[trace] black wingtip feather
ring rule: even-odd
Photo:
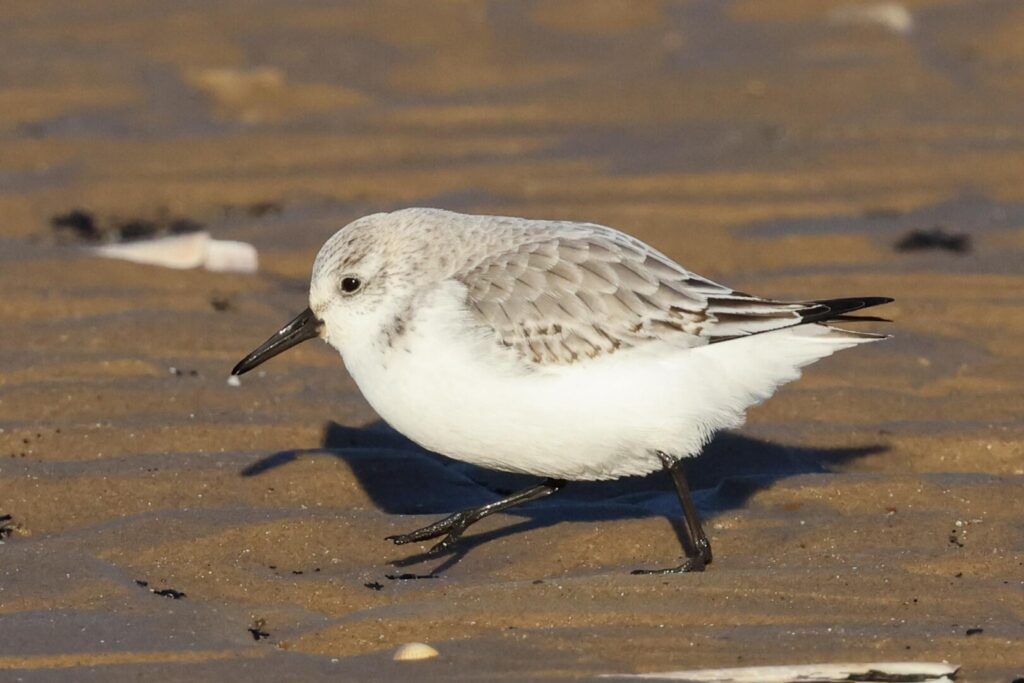
[[[829,319],[829,322],[871,322],[892,323],[894,320],[877,316],[844,315]]]
[[[809,302],[813,305],[801,313],[802,323],[821,322],[838,319],[852,312],[892,302],[895,300],[888,297],[852,297],[847,298],[824,300]]]
[[[887,319],[873,316],[848,315],[852,312],[892,302],[895,300],[889,297],[851,297],[847,298],[812,301],[805,302],[803,309],[798,311],[799,320],[790,325],[748,333],[726,336],[712,337],[708,342],[712,344],[780,330],[811,323],[823,323],[831,321],[848,322],[893,322]],[[886,339],[886,335],[872,335],[868,333],[859,333],[849,332],[847,333]]]

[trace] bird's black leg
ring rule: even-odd
[[[505,510],[511,507],[547,496],[559,490],[566,484],[565,480],[549,478],[542,483],[511,495],[498,501],[456,513],[430,525],[406,534],[390,536],[385,540],[391,540],[397,545],[420,541],[446,535],[444,539],[432,547],[427,554],[436,555],[448,550],[468,527],[486,516]]]
[[[683,512],[684,551],[686,555],[686,562],[676,567],[651,570],[639,569],[632,572],[634,574],[666,574],[702,571],[712,560],[712,553],[710,543],[702,527],[698,513],[692,501],[688,485],[679,460],[659,451],[657,455],[662,462],[664,468],[671,475]]]

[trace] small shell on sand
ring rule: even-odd
[[[205,230],[181,235],[173,235],[144,240],[114,243],[92,248],[91,251],[99,256],[176,269],[188,269],[200,267],[216,272],[253,273],[258,269],[258,254],[252,245],[242,242],[212,239]]]
[[[244,242],[228,240],[211,240],[207,243],[207,250],[203,264],[205,269],[215,272],[255,273],[258,268],[258,255],[254,246]]]
[[[946,663],[902,662],[884,662],[857,664],[824,664],[781,666],[762,666],[720,669],[705,669],[642,674],[603,674],[602,678],[675,680],[697,683],[792,683],[796,681],[813,681],[824,683],[849,681],[853,680],[871,682],[903,680],[928,681],[932,683],[951,683],[959,670],[958,666]]]
[[[881,2],[883,3],[854,4],[836,7],[829,14],[829,19],[831,23],[839,25],[877,25],[896,33],[907,34],[913,29],[914,23],[913,17],[909,10],[901,4],[896,2]]]
[[[434,648],[424,643],[414,642],[402,644],[396,651],[393,656],[393,661],[411,661],[428,659],[438,656],[439,652]]]

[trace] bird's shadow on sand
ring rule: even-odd
[[[304,457],[335,456],[346,463],[376,506],[387,514],[440,516],[490,502],[538,483],[537,477],[496,472],[439,456],[417,446],[380,421],[359,429],[331,423],[326,424],[320,448],[282,451],[267,456],[243,469],[240,475],[251,478]],[[700,457],[686,461],[686,473],[702,517],[741,507],[751,495],[781,479],[801,474],[827,472],[845,462],[888,450],[879,444],[848,448],[820,449],[778,444],[725,431],[716,436]],[[679,506],[667,474],[661,473],[606,482],[572,482],[553,497],[511,509],[508,513],[527,518],[523,521],[484,533],[469,533],[430,575],[445,571],[475,546],[496,538],[565,521],[591,521],[625,519],[662,515],[670,519],[681,534]],[[436,557],[418,553],[393,564],[403,567]],[[409,532],[428,521],[410,522]]]

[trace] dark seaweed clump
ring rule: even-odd
[[[961,254],[967,254],[971,249],[971,243],[970,236],[966,234],[949,232],[941,227],[936,227],[930,230],[912,230],[902,237],[894,246],[897,251],[904,252],[931,250],[941,250]]]
[[[188,217],[176,217],[168,215],[165,211],[160,211],[157,218],[137,217],[120,218],[112,217],[100,220],[92,211],[80,208],[76,208],[67,212],[55,215],[51,219],[51,226],[56,232],[59,239],[92,243],[105,241],[122,242],[149,239],[166,235],[177,235],[201,231],[206,228],[203,223]]]

